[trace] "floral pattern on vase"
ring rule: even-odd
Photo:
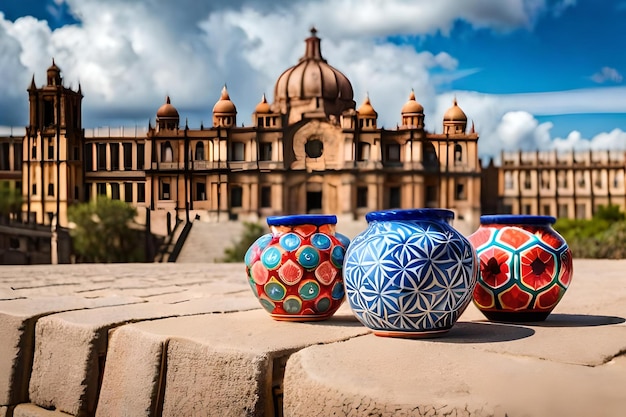
[[[476,249],[480,262],[480,277],[473,296],[474,303],[488,319],[496,321],[544,321],[563,296],[570,283],[573,274],[572,255],[567,243],[551,226],[556,219],[550,216],[516,215],[490,215],[481,217],[481,227],[468,238]]]
[[[421,337],[437,336],[449,330],[471,301],[478,274],[478,265],[475,253],[469,241],[449,224],[454,215],[452,211],[440,209],[415,209],[372,212],[367,214],[368,228],[354,239],[348,249],[344,265],[344,277],[347,298],[355,316],[378,336]]]
[[[335,232],[336,215],[293,215],[268,217],[267,221],[272,233],[263,235],[251,245],[244,257],[249,284],[265,310],[276,320],[297,321],[313,321],[326,319],[333,315],[343,302],[345,293],[342,277],[342,267],[346,248],[349,243],[349,238]]]

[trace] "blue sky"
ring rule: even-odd
[[[264,92],[272,102],[273,85],[279,75],[302,55],[309,28],[315,25],[322,40],[322,53],[329,63],[344,72],[352,82],[358,107],[368,93],[382,125],[393,128],[400,120],[399,111],[412,89],[425,108],[427,129],[441,132],[441,117],[455,97],[480,134],[479,149],[482,156],[492,156],[504,149],[626,149],[626,55],[622,50],[626,40],[626,0],[360,0],[276,0],[172,1],[162,0],[23,0],[0,2],[0,68],[7,82],[0,84],[0,126],[24,126],[27,122],[27,88],[33,75],[40,86],[53,56],[63,71],[65,83],[75,88],[80,81],[83,95],[84,127],[148,125],[167,94],[191,127],[210,125],[212,108],[224,83],[237,107],[239,124],[250,124],[251,113]]]

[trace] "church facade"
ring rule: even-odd
[[[455,226],[467,234],[479,226],[481,170],[478,158],[478,135],[468,125],[467,117],[455,100],[443,117],[441,133],[429,133],[424,128],[425,111],[412,90],[401,109],[396,129],[378,128],[376,107],[367,96],[357,108],[349,78],[322,58],[320,39],[313,28],[305,43],[305,52],[298,62],[280,74],[275,84],[272,103],[264,96],[255,108],[250,126],[239,125],[237,109],[225,86],[213,109],[213,126],[194,128],[181,124],[180,115],[169,97],[156,113],[156,122],[145,130],[83,129],[81,107],[82,91],[64,87],[60,69],[54,63],[47,71],[47,84],[37,88],[34,77],[29,89],[30,117],[24,138],[1,138],[0,175],[22,193],[24,218],[29,222],[68,227],[67,206],[103,195],[135,204],[143,220],[148,212],[153,220],[169,214],[182,219],[198,218],[205,221],[247,220],[256,221],[270,215],[310,213],[329,213],[347,220],[362,219],[368,211],[397,208],[442,207],[455,210]]]

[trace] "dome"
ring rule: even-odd
[[[415,95],[413,89],[410,94],[409,99],[404,105],[402,108],[401,113],[404,114],[412,113],[416,113],[420,114],[424,112],[424,109],[422,105],[416,101]]]
[[[316,35],[317,31],[313,27],[310,37],[306,39],[306,47],[304,56],[300,58],[299,62],[282,73],[279,77],[275,85],[274,98],[276,102],[288,102],[294,100],[304,100],[318,98],[334,103],[340,103],[338,112],[354,107],[352,84],[344,74],[327,63],[321,54],[320,39]]]
[[[358,110],[359,116],[370,116],[377,117],[377,113],[372,106],[368,95],[365,100]]]
[[[164,104],[158,109],[156,114],[158,118],[179,118],[179,114],[176,108],[171,104],[169,95],[166,98],[166,103]]]
[[[260,114],[266,114],[271,113],[270,106],[267,101],[265,94],[263,94],[261,102],[257,104],[256,108],[255,109],[255,113]]]
[[[52,60],[52,64],[47,70],[47,85],[50,86],[59,86],[62,84],[61,71],[59,67],[55,64],[54,57]]]
[[[224,86],[222,90],[220,100],[217,101],[213,109],[213,113],[224,114],[237,114],[236,108],[234,104],[230,99],[226,86]]]
[[[60,73],[61,71],[59,67],[55,64],[54,57],[52,60],[52,65],[47,69],[47,73],[49,74],[54,73]]]
[[[448,109],[445,113],[443,119],[444,121],[461,122],[467,122],[467,117],[461,108],[458,106],[456,97],[453,102],[453,106]]]

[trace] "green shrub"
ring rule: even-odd
[[[619,206],[611,205],[607,206],[600,206],[592,219],[560,219],[555,223],[554,227],[563,237],[567,242],[575,258],[599,258],[620,259],[626,257],[626,227],[625,214],[621,212]]]
[[[218,261],[230,263],[239,263],[244,262],[244,256],[250,246],[261,236],[266,233],[262,225],[258,224],[259,223],[243,222],[244,230],[239,240],[231,247],[226,248],[224,252],[224,257]]]

